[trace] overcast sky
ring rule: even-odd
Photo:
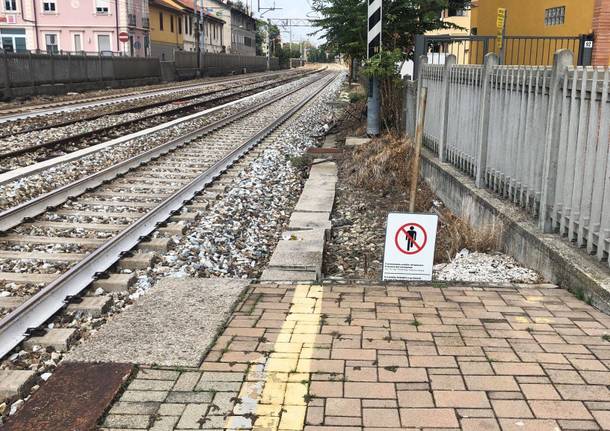
[[[260,4],[261,8],[270,8],[274,6],[279,9],[264,14],[262,18],[307,18],[311,10],[311,0],[260,0]],[[308,39],[315,43],[317,42],[316,37],[310,37],[306,34],[313,32],[313,28],[300,28],[293,27],[292,35],[293,43],[304,39]],[[256,16],[260,17],[258,10],[258,0],[247,0],[252,2],[252,6]],[[284,41],[288,42],[290,37],[287,31],[281,35]]]

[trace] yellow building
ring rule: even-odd
[[[572,50],[578,59],[580,43],[576,36],[593,34],[593,23],[595,4],[595,0],[475,0],[472,5],[470,25],[472,34],[482,36],[496,36],[497,30],[497,18],[498,8],[506,8],[506,36],[523,36],[525,38],[507,39],[504,47],[506,64],[525,64],[536,65],[551,64],[554,51],[563,48]],[[489,51],[499,52],[495,38],[489,42]],[[544,37],[553,38],[543,41],[539,39],[527,38],[527,36]],[[481,61],[483,53],[482,49],[480,54],[471,53],[477,57],[477,62]]]
[[[450,28],[433,30],[426,33],[426,36],[447,36],[453,39],[457,37],[457,41],[445,43],[440,42],[435,46],[433,52],[429,55],[433,55],[443,56],[447,54],[454,54],[457,58],[458,64],[465,64],[469,62],[470,54],[470,49],[471,43],[468,41],[459,41],[459,37],[468,37],[471,33],[470,29],[471,23],[471,11],[468,9],[447,9],[442,12],[442,21],[453,24],[459,28]],[[437,59],[432,59],[432,63],[437,63]]]
[[[150,15],[151,56],[159,58],[163,61],[174,61],[174,50],[184,50],[184,34],[186,30],[183,25],[185,16],[187,13],[187,8],[172,0],[152,0],[149,5]]]

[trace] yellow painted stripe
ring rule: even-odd
[[[234,415],[225,422],[225,429],[237,430],[249,427],[249,421],[236,415],[245,415],[255,418],[253,430],[286,431],[303,430],[307,407],[306,397],[311,377],[310,370],[311,348],[304,348],[303,345],[313,345],[320,330],[321,318],[322,286],[298,285],[295,290],[289,314],[280,331],[272,352],[264,364],[253,364],[240,390],[239,397],[242,402],[234,407]]]

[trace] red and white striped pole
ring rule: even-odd
[[[367,29],[368,33],[367,54],[368,59],[381,52],[382,42],[382,0],[368,0],[368,16]],[[378,136],[380,132],[380,86],[379,79],[375,77],[371,77],[369,81],[369,90],[367,116],[367,134],[370,136]]]

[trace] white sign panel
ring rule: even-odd
[[[389,281],[396,280],[423,281],[432,281],[432,276],[438,218],[436,215],[422,214],[390,213],[387,220],[383,272],[383,280]]]

